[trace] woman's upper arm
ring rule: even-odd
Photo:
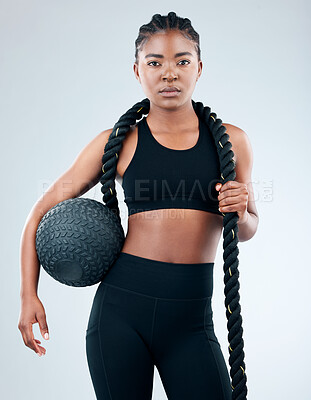
[[[64,175],[68,179],[71,184],[71,198],[78,197],[85,193],[98,183],[102,173],[102,157],[104,153],[104,148],[113,129],[109,129],[100,133],[81,150],[68,170]]]
[[[105,146],[112,131],[111,128],[100,133],[85,146],[78,154],[69,168],[58,178],[50,186],[37,202],[37,206],[39,207],[39,212],[41,216],[45,214],[52,207],[62,201],[72,198],[80,197],[98,183],[102,173],[102,158]]]

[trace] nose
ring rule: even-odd
[[[175,70],[175,68],[169,66],[169,68],[168,66],[166,70],[162,75],[162,79],[167,79],[169,81],[177,79],[177,74]]]

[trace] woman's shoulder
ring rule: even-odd
[[[231,135],[234,140],[240,139],[244,135],[246,135],[245,131],[238,127],[232,124],[228,123],[222,123],[226,128],[226,130],[230,137]]]
[[[234,125],[229,123],[222,123],[222,125],[226,127],[226,132],[229,136],[229,139],[232,145],[232,149],[235,155],[234,159],[237,163],[237,159],[251,154],[252,150],[250,141],[249,137],[245,131],[237,126]]]

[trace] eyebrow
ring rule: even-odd
[[[150,53],[146,55],[145,58],[153,57],[156,58],[164,58],[164,56],[160,54],[152,53]],[[175,58],[186,55],[193,56],[192,53],[186,51],[184,52],[180,52],[175,54]]]

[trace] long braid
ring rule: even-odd
[[[225,286],[224,290],[228,333],[230,374],[232,381],[232,400],[246,400],[247,396],[246,375],[245,370],[243,333],[239,291],[238,244],[238,215],[235,211],[228,213],[223,213],[223,264]],[[102,170],[103,174],[100,180],[102,186],[103,200],[106,204],[118,217],[121,222],[115,187],[115,180],[118,156],[124,139],[131,125],[135,125],[138,120],[149,113],[150,107],[150,100],[147,98],[137,103],[119,118],[118,122],[115,124],[106,144],[102,161],[103,165]],[[192,100],[192,104],[198,118],[207,124],[216,146],[220,164],[221,175],[220,180],[222,184],[235,179],[236,175],[231,142],[221,119],[208,107],[204,107],[201,102],[196,102]],[[197,53],[200,60],[199,36],[192,27],[189,19],[177,17],[174,12],[170,12],[168,16],[154,15],[150,23],[141,27],[136,42],[136,51],[135,56],[137,60],[139,50],[152,34],[161,31],[171,29],[178,29],[196,44]]]

